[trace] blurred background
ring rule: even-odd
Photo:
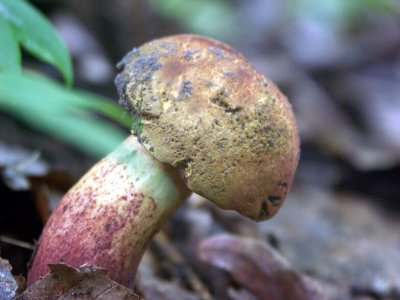
[[[2,257],[9,259],[16,273],[26,274],[26,265],[32,252],[33,240],[37,239],[50,210],[65,190],[74,182],[99,158],[109,152],[129,133],[131,118],[117,106],[118,97],[113,82],[117,72],[116,65],[126,52],[154,38],[181,33],[197,33],[222,40],[240,51],[255,67],[278,85],[291,102],[297,118],[301,139],[301,159],[293,187],[286,204],[272,221],[257,224],[244,220],[229,212],[222,212],[196,196],[176,214],[166,228],[169,240],[215,299],[264,299],[261,295],[236,278],[233,270],[210,274],[206,263],[198,257],[198,242],[216,233],[225,232],[264,241],[280,252],[295,269],[317,281],[332,299],[400,299],[400,15],[400,2],[395,0],[168,0],[60,1],[35,0],[29,2],[49,19],[65,43],[72,59],[74,81],[72,89],[63,85],[63,75],[55,65],[47,64],[25,49],[21,53],[24,72],[37,72],[23,79],[0,83],[0,242]],[[160,264],[160,245],[153,245],[149,251],[153,258],[143,263],[146,275],[154,281],[150,283],[142,282],[142,290],[158,281],[171,286],[181,299],[196,297],[196,290],[172,271],[173,267]]]

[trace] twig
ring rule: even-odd
[[[189,283],[195,292],[205,300],[211,300],[212,297],[206,286],[201,281],[191,267],[186,263],[184,258],[180,252],[176,248],[169,240],[166,234],[162,231],[154,237],[154,241],[159,248],[164,254],[169,261],[175,266],[181,270],[186,276]]]
[[[35,248],[36,247],[32,244],[25,242],[9,237],[2,235],[0,235],[0,241],[5,243],[9,244],[26,249],[30,250],[34,250]]]

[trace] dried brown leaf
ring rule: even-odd
[[[254,293],[260,299],[312,300],[310,299],[320,300],[325,298],[319,285],[304,274],[292,268],[286,260],[276,251],[266,243],[253,239],[239,237],[226,234],[222,234],[208,239],[201,244],[199,253],[202,260],[224,270],[228,271],[236,281]]]
[[[30,287],[17,299],[20,300],[32,300],[73,299],[92,300],[90,299],[102,300],[113,299],[136,300],[141,299],[131,290],[124,287],[108,278],[106,274],[106,270],[94,266],[84,265],[76,269],[65,264],[53,264],[49,265],[50,273],[45,276]]]

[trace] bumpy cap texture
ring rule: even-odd
[[[178,168],[187,185],[192,191],[209,199],[222,208],[235,210],[244,215],[257,220],[267,219],[274,215],[282,203],[289,189],[297,165],[299,153],[299,142],[296,123],[291,107],[286,98],[272,82],[252,67],[240,53],[222,42],[194,35],[178,35],[159,39],[149,42],[127,54],[120,64],[122,70],[115,80],[120,96],[120,101],[134,116],[134,133],[147,150],[151,152],[158,160]]]

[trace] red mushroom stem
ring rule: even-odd
[[[28,286],[50,271],[47,264],[61,262],[77,267],[84,262],[105,268],[112,279],[128,287],[132,287],[135,273],[139,262],[148,242],[181,203],[190,193],[180,178],[167,166],[162,164],[152,157],[141,145],[134,136],[130,136],[122,145],[94,166],[62,199],[52,214],[40,238],[35,258],[28,276]]]

